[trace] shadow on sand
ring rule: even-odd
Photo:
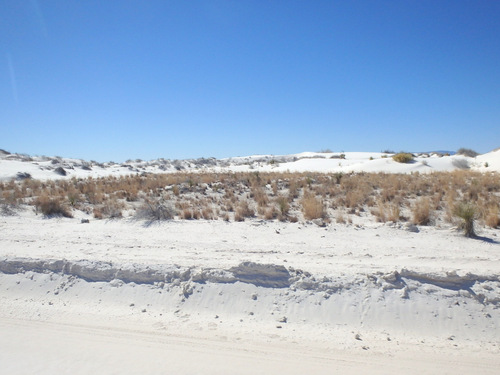
[[[473,239],[483,241],[492,244],[500,244],[500,242],[498,241],[487,237],[481,236],[475,235],[477,236],[470,237]]]

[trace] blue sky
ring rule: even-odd
[[[102,161],[131,159],[223,157],[257,154],[283,154],[330,149],[337,151],[425,150],[471,148],[482,153],[500,147],[500,1],[442,1],[436,0],[392,1],[268,1],[68,0],[1,0],[0,8],[0,149],[36,155],[56,155]]]

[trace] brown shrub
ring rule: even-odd
[[[102,205],[101,210],[100,210],[103,217],[112,218],[121,218],[122,216],[122,211],[124,208],[124,203],[114,199],[112,200],[108,200]]]
[[[201,217],[206,220],[211,220],[215,219],[215,215],[213,209],[209,207],[204,207],[201,212]]]
[[[234,220],[237,222],[241,222],[245,220],[245,217],[241,215],[237,210],[234,215]]]
[[[431,207],[429,198],[425,197],[426,198],[421,198],[414,202],[412,209],[412,223],[418,225],[428,225],[431,220]]]
[[[378,222],[389,222],[387,221],[398,222],[400,219],[400,208],[398,204],[392,203],[385,203],[379,202],[376,210],[372,210],[372,214],[376,217]]]
[[[247,200],[242,200],[236,209],[235,216],[235,221],[242,221],[246,218],[254,217],[255,216],[255,212],[250,206]]]
[[[288,189],[288,197],[289,201],[293,201],[294,199],[298,197],[298,185],[296,180],[294,179],[290,181]]]
[[[500,226],[500,222],[499,209],[497,205],[493,205],[495,206],[490,206],[485,216],[485,224],[490,227],[492,228],[496,228]]]
[[[350,190],[346,193],[345,198],[345,205],[349,208],[355,208],[361,205],[365,202],[366,198],[366,194],[361,190],[355,189],[357,190]]]
[[[73,216],[70,211],[60,198],[51,198],[46,195],[42,195],[37,199],[35,204],[37,209],[43,214],[48,217],[61,216],[71,218]]]
[[[266,209],[264,213],[264,219],[267,220],[272,220],[276,218],[278,216],[276,211],[274,207],[269,207],[271,208]]]
[[[312,194],[309,193],[304,196],[301,201],[302,209],[304,216],[305,220],[311,220],[321,218],[325,218],[326,214],[323,202],[317,198]]]
[[[392,156],[393,160],[399,163],[409,163],[413,161],[413,156],[411,153],[401,152]]]
[[[181,213],[180,215],[181,219],[188,220],[194,219],[193,218],[193,210],[190,208],[184,208]]]
[[[269,204],[269,200],[267,195],[263,189],[264,188],[258,187],[256,187],[252,189],[253,198],[257,203],[258,207],[265,207]]]
[[[104,216],[100,208],[99,207],[95,207],[93,210],[93,217],[97,219],[103,219],[104,217]]]

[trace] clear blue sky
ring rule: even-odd
[[[500,146],[500,1],[423,0],[323,1],[265,0],[202,1],[134,0],[0,0],[0,148],[35,155],[56,155],[104,161],[133,159],[223,157],[257,154],[285,154],[329,148],[336,151],[380,151],[384,149],[419,151],[468,147],[482,153]]]

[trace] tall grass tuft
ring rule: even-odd
[[[431,218],[431,208],[430,201],[428,197],[424,197],[417,200],[414,204],[412,208],[412,223],[418,225],[426,225],[430,224]]]
[[[305,219],[310,220],[322,218],[325,218],[326,214],[323,202],[319,199],[314,196],[313,194],[309,193],[304,196],[301,201],[303,213]]]

